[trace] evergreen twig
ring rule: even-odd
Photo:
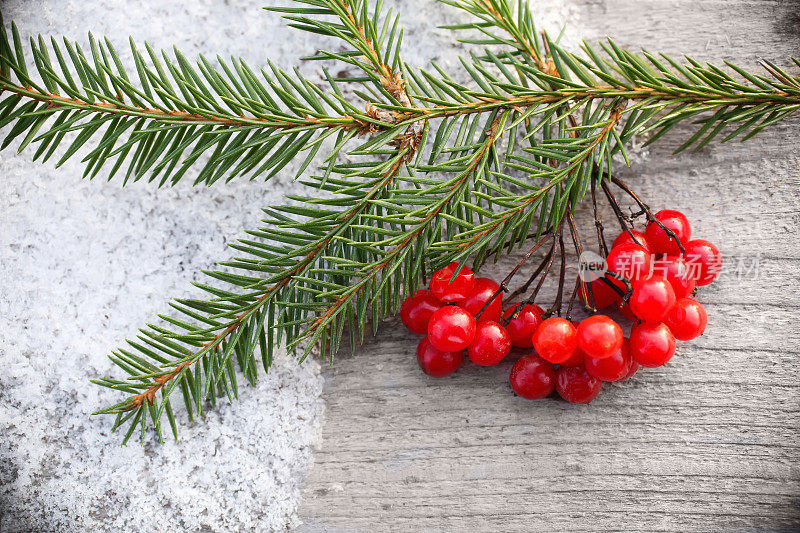
[[[13,22],[0,36],[0,127],[9,127],[0,147],[35,148],[34,160],[82,158],[86,177],[124,175],[123,183],[144,179],[171,186],[199,166],[194,183],[208,185],[242,176],[267,179],[301,156],[297,178],[313,192],[289,197],[293,204],[266,208],[264,224],[231,246],[238,255],[208,274],[216,283],[199,285],[206,297],[173,301],[174,315],[163,315],[110,357],[128,377],[94,381],[125,396],[120,402],[99,412],[117,416],[114,428],[126,427],[124,441],[152,426],[162,439],[164,415],[177,437],[171,394],[179,388],[189,417],[202,414],[207,400],[238,397],[237,373],[255,382],[259,364],[268,371],[278,344],[307,356],[316,345],[331,356],[338,351],[346,331],[352,350],[362,340],[370,320],[374,330],[424,278],[426,270],[453,260],[479,267],[491,256],[509,252],[533,238],[536,243],[495,294],[499,298],[513,275],[545,242],[553,241],[549,251],[513,300],[538,280],[534,291],[516,307],[532,302],[560,254],[559,291],[549,313],[561,313],[566,261],[563,228],[566,219],[578,254],[583,249],[571,214],[590,189],[601,253],[607,251],[596,203],[598,185],[616,206],[609,184],[619,186],[652,219],[645,203],[611,173],[612,158],[627,158],[626,147],[635,135],[648,134],[652,143],[680,123],[695,122],[697,130],[677,151],[736,138],[744,140],[800,109],[800,79],[765,61],[766,75],[753,74],[729,63],[726,68],[644,52],[635,55],[610,41],[571,54],[538,29],[525,0],[443,0],[478,19],[452,27],[481,34],[464,42],[488,47],[461,60],[466,84],[437,66],[415,69],[402,61],[400,17],[367,0],[300,0],[289,7],[268,8],[281,13],[294,28],[340,39],[346,49],[320,52],[306,60],[339,61],[359,69],[358,75],[335,79],[324,68],[322,85],[270,64],[256,71],[239,59],[189,62],[177,49],[170,55],[130,43],[134,69],[127,70],[110,42],[89,36],[88,49],[68,40],[32,38],[26,48]],[[591,309],[594,304],[591,288],[577,282],[567,309],[568,317],[578,290]],[[624,213],[614,211],[624,228],[629,229]]]

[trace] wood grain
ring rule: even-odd
[[[648,160],[625,171],[625,176],[654,207],[679,207],[692,219],[695,233],[719,244],[727,258],[759,258],[759,273],[704,288],[699,296],[711,316],[706,336],[681,346],[669,366],[641,373],[628,383],[607,385],[592,406],[572,406],[556,400],[526,401],[510,393],[506,377],[515,357],[490,370],[466,365],[454,376],[440,380],[429,379],[418,370],[413,353],[417,339],[391,320],[353,358],[341,357],[326,372],[326,421],[301,508],[302,531],[656,531],[671,532],[800,531],[800,303],[797,298],[800,277],[800,160],[799,121],[782,124],[746,144],[712,145],[699,153],[671,156],[670,152],[686,138],[687,130],[673,132],[651,151]],[[706,60],[732,59],[753,66],[761,56],[779,61],[800,49],[800,2],[789,1],[705,0],[582,0],[583,19],[628,46],[687,53]],[[508,269],[509,258],[491,270],[498,275]]]

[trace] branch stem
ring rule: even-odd
[[[590,89],[565,89],[550,91],[537,91],[530,94],[509,98],[494,98],[482,97],[473,101],[452,105],[439,105],[428,107],[375,105],[383,109],[394,110],[395,124],[374,120],[366,114],[362,117],[349,116],[289,118],[269,114],[262,117],[250,116],[220,116],[217,112],[209,110],[207,114],[173,111],[167,112],[160,109],[138,107],[106,102],[94,102],[67,97],[56,94],[45,94],[28,87],[20,86],[0,77],[0,92],[9,92],[46,104],[55,112],[60,109],[69,109],[121,116],[149,119],[170,124],[183,124],[214,125],[230,127],[255,127],[267,129],[322,128],[358,129],[365,132],[375,129],[383,130],[401,123],[411,125],[433,119],[484,113],[499,110],[518,110],[560,102],[601,100],[622,98],[631,100],[642,99],[671,100],[676,104],[712,102],[719,98],[692,94],[683,94],[678,91],[660,91],[645,87],[622,89],[609,86],[597,86]],[[725,99],[727,105],[757,105],[766,102],[800,104],[800,96],[774,94],[770,95],[734,95]]]
[[[675,240],[682,255],[686,251],[683,244],[673,230],[667,227],[654,215],[646,204],[620,179],[612,175],[608,176],[612,182],[625,192],[636,202],[639,207],[646,215],[648,221],[656,223],[660,228],[666,232],[668,236]]]
[[[137,408],[146,401],[151,405],[154,401],[156,393],[181,373],[183,369],[197,363],[207,353],[218,346],[222,341],[239,328],[255,313],[291,281],[294,276],[303,274],[328,247],[333,240],[345,230],[363,209],[370,205],[372,199],[394,179],[401,168],[405,155],[403,151],[396,156],[395,161],[384,174],[383,180],[374,185],[372,189],[353,206],[344,213],[341,224],[337,225],[336,229],[318,242],[306,256],[293,267],[281,273],[280,278],[275,280],[273,285],[269,287],[243,312],[236,316],[232,322],[228,325],[210,341],[204,344],[201,349],[174,366],[167,374],[155,378],[152,384],[141,393],[130,397],[128,403],[122,410],[127,411]]]
[[[591,313],[595,313],[597,311],[592,287],[590,283],[586,283],[579,272],[577,284],[586,306]],[[567,210],[567,222],[568,220],[571,236],[580,262],[584,251],[571,209]],[[568,315],[572,307],[572,299],[569,306]],[[575,292],[572,297],[574,300]]]

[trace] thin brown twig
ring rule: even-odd
[[[597,311],[593,291],[591,284],[584,281],[580,272],[578,278],[578,285],[584,304],[589,312],[593,313]],[[584,251],[571,209],[568,209],[567,214],[570,231],[577,254],[580,262],[583,256]],[[574,292],[568,308],[571,310],[572,306],[572,300],[575,296]]]
[[[482,307],[476,315],[476,318],[497,298],[504,292],[508,292],[509,288],[508,285],[518,271],[523,265],[543,244],[549,240],[551,236],[549,231],[543,234],[537,242],[523,257],[502,281],[499,287],[486,303]],[[516,290],[515,293],[510,296],[512,300],[516,294]]]
[[[551,268],[554,261],[555,255],[554,251],[556,243],[556,240],[554,240],[554,246],[553,253],[550,254],[548,259],[537,284],[534,289],[532,293],[525,301],[517,305],[520,307],[535,302],[535,299],[543,286],[544,282],[548,276]]]
[[[610,270],[606,270],[603,277],[600,279],[620,296],[623,298],[622,302],[623,304],[627,303],[632,293],[632,283],[630,279],[615,272]],[[610,280],[609,276],[622,282],[626,287],[624,291],[617,285]]]
[[[563,242],[563,228],[566,217],[562,217],[553,235],[553,244],[549,253],[545,258],[543,263],[544,267],[540,266],[534,273],[526,284],[526,291],[528,285],[541,273],[539,281],[530,296],[525,300],[515,305],[514,310],[507,317],[508,321],[512,318],[526,305],[534,303],[536,298],[549,274],[555,257],[555,247],[558,242],[562,255],[562,271],[565,267],[563,253],[564,253]]]
[[[552,239],[550,248],[540,262],[536,269],[531,274],[525,283],[519,287],[509,296],[508,301],[514,301],[518,296],[527,292],[530,286],[538,277],[544,269],[551,256],[554,254],[556,242],[555,239]]]
[[[582,281],[579,277],[576,281],[572,294],[570,298],[567,310],[565,317],[566,319],[571,321],[573,305],[576,299],[577,294],[581,285]]]
[[[646,214],[648,222],[655,222],[660,228],[666,232],[668,236],[676,242],[682,255],[685,251],[685,248],[674,231],[667,227],[654,215],[646,204],[621,180],[613,175],[609,175],[610,180],[621,189],[629,195]]]
[[[560,263],[559,278],[556,298],[552,306],[543,314],[543,318],[547,318],[557,312],[557,316],[561,316],[563,293],[566,271],[566,254],[563,236],[563,232],[559,232],[558,236],[558,240],[560,259]],[[542,281],[545,280],[543,276]]]
[[[607,257],[608,253],[608,249],[604,234],[604,226],[599,214],[596,195],[596,186],[597,180],[593,178],[590,185],[595,225],[597,231],[598,241],[598,245],[600,253],[603,257]]]
[[[608,183],[600,178],[597,178],[600,182],[601,187],[605,194],[620,225],[623,232],[627,232],[634,242],[638,242],[631,230],[633,226],[633,222],[624,214],[608,184]]]

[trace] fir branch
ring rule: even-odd
[[[439,0],[443,3],[470,13],[482,22],[475,23],[443,27],[456,30],[467,29],[478,30],[484,35],[485,39],[462,39],[463,43],[509,47],[526,57],[542,72],[550,76],[559,77],[555,63],[547,52],[546,35],[539,32],[535,24],[533,15],[529,3],[523,0],[518,0],[514,6],[505,0]],[[497,29],[504,31],[510,38],[504,38],[491,31]]]
[[[345,100],[331,79],[328,93],[301,78],[294,80],[272,65],[270,74],[262,70],[263,84],[246,64],[236,60],[230,67],[220,60],[223,72],[216,71],[203,57],[197,64],[200,74],[176,51],[177,64],[162,53],[162,59],[148,46],[149,61],[131,44],[141,87],[134,87],[111,45],[89,38],[94,64],[89,62],[79,45],[64,40],[65,54],[53,38],[49,49],[42,38],[30,44],[42,81],[37,84],[28,74],[19,34],[12,24],[13,48],[5,33],[0,41],[0,64],[7,75],[0,76],[0,89],[12,94],[0,103],[0,126],[16,121],[2,147],[27,131],[19,149],[40,142],[35,158],[49,159],[70,130],[79,133],[58,164],[73,156],[92,137],[104,134],[98,146],[84,157],[87,176],[96,176],[109,160],[114,162],[109,179],[128,161],[126,179],[138,180],[149,173],[152,181],[160,176],[160,184],[176,183],[204,152],[215,151],[211,159],[201,171],[196,181],[210,184],[224,176],[229,180],[240,174],[272,176],[301,151],[309,152],[303,170],[319,149],[324,138],[337,131],[352,135],[389,130],[389,138],[417,150],[425,122],[439,118],[485,113],[500,109],[519,109],[526,113],[551,103],[582,103],[619,98],[646,101],[644,117],[650,119],[670,106],[678,109],[651,124],[639,120],[640,131],[656,129],[662,134],[677,123],[714,108],[719,113],[703,124],[700,134],[716,133],[727,124],[742,124],[726,140],[742,134],[752,134],[797,110],[800,100],[796,78],[769,66],[778,81],[737,70],[751,85],[741,84],[715,66],[681,65],[667,57],[666,61],[684,76],[680,78],[653,55],[637,56],[610,44],[605,48],[610,60],[586,46],[588,60],[564,51],[550,43],[551,59],[564,72],[554,77],[509,55],[482,59],[496,66],[513,65],[524,79],[523,83],[490,79],[476,59],[470,73],[483,90],[472,90],[426,74],[420,99],[434,104],[430,107],[413,107],[400,72],[375,59],[373,76],[393,102],[373,101],[363,112]],[[569,71],[584,83],[567,81]],[[48,58],[57,56],[59,73]],[[361,48],[369,49],[372,42],[364,38]],[[540,91],[527,88],[527,82],[540,86]],[[338,5],[340,0],[324,0],[324,4]]]
[[[0,126],[11,125],[2,147],[21,137],[19,149],[39,143],[34,159],[48,160],[72,131],[70,142],[58,164],[76,156],[91,139],[97,143],[84,157],[87,176],[96,176],[107,162],[112,164],[109,179],[127,162],[126,181],[144,178],[173,185],[206,154],[211,154],[194,182],[208,184],[242,175],[269,178],[303,152],[298,178],[314,192],[306,196],[290,196],[294,203],[267,209],[265,223],[231,246],[238,255],[208,274],[215,284],[199,284],[206,297],[173,302],[174,315],[161,315],[162,325],[150,325],[110,358],[128,377],[94,381],[125,395],[124,400],[99,412],[117,415],[114,430],[126,425],[125,442],[139,429],[141,440],[151,425],[162,439],[164,415],[177,435],[170,395],[179,387],[190,419],[202,414],[206,400],[238,397],[237,371],[255,382],[259,364],[267,371],[278,344],[307,356],[316,345],[332,356],[338,351],[347,328],[352,350],[364,336],[366,325],[394,313],[403,297],[423,282],[426,268],[454,260],[479,266],[491,255],[509,251],[533,237],[552,237],[553,247],[526,287],[541,273],[537,293],[552,266],[558,242],[563,282],[563,221],[588,191],[611,184],[611,162],[637,134],[651,133],[651,143],[678,124],[695,121],[699,128],[679,149],[700,148],[726,131],[723,141],[749,137],[800,109],[800,79],[771,63],[764,63],[768,76],[753,74],[731,64],[728,69],[646,53],[634,54],[609,41],[596,50],[586,44],[581,54],[568,53],[535,27],[529,6],[521,0],[514,7],[504,0],[446,0],[479,19],[455,28],[479,30],[485,38],[466,42],[504,48],[461,59],[470,84],[463,84],[435,64],[431,70],[411,68],[401,58],[402,31],[397,16],[366,0],[302,0],[289,7],[273,8],[299,29],[338,38],[347,45],[347,51],[322,51],[308,59],[340,61],[360,69],[359,76],[337,79],[327,75],[324,89],[298,75],[290,75],[271,64],[257,73],[240,60],[191,63],[176,50],[171,57],[147,47],[144,55],[130,41],[136,70],[126,70],[110,43],[90,37],[88,54],[77,43],[33,40],[28,48],[39,79],[28,73],[29,60],[15,26],[0,39]],[[560,312],[561,296],[551,309]],[[342,151],[352,160],[340,162]]]
[[[391,247],[391,251],[383,258],[367,267],[366,271],[356,283],[346,288],[343,294],[338,298],[315,319],[308,328],[306,334],[313,339],[328,325],[336,315],[378,277],[382,275],[385,283],[387,272],[391,275],[419,238],[442,214],[451,203],[459,197],[464,195],[467,184],[473,175],[486,172],[486,166],[489,159],[489,154],[506,126],[509,116],[507,112],[494,118],[485,134],[485,137],[480,147],[472,156],[463,169],[447,184],[449,188],[446,194],[428,210],[422,220],[398,239],[389,239],[381,243],[381,247]],[[425,244],[419,242],[416,250],[419,254],[424,250]],[[417,279],[405,280],[410,285],[417,285]],[[399,307],[396,302],[391,311],[396,311]],[[373,306],[375,297],[370,297]]]
[[[267,7],[266,10],[285,14],[284,18],[290,22],[290,26],[303,30],[339,38],[351,46],[352,50],[345,54],[322,51],[316,56],[308,59],[336,59],[357,66],[371,77],[394,101],[410,108],[411,102],[405,91],[405,86],[398,68],[401,61],[399,52],[402,42],[402,29],[398,29],[399,14],[393,18],[383,16],[381,1],[372,10],[366,0],[298,0],[294,3],[310,7]],[[339,20],[340,25],[320,18],[326,16],[332,16]]]
[[[405,158],[405,152],[401,151],[386,164],[374,167],[376,171],[384,169],[380,179],[350,208],[342,212],[327,235],[301,248],[306,255],[291,268],[281,268],[279,273],[265,280],[258,278],[248,279],[244,284],[254,289],[257,284],[266,282],[271,284],[255,296],[251,295],[246,298],[252,302],[237,306],[232,320],[225,325],[217,324],[202,330],[190,327],[183,323],[172,323],[188,330],[188,336],[153,327],[153,335],[146,334],[139,339],[152,347],[153,341],[168,345],[175,341],[197,341],[198,335],[209,335],[220,329],[211,339],[202,343],[197,351],[187,354],[183,353],[164,370],[154,373],[133,373],[128,381],[98,380],[97,384],[132,394],[125,401],[98,412],[98,414],[117,414],[119,424],[131,416],[142,425],[148,411],[157,405],[156,394],[161,390],[162,398],[158,411],[152,419],[160,437],[160,416],[163,409],[169,409],[169,396],[176,385],[183,388],[188,412],[202,413],[201,401],[214,392],[217,385],[233,379],[227,365],[237,346],[243,371],[255,368],[254,353],[258,346],[253,340],[260,338],[264,369],[268,370],[271,363],[273,344],[271,332],[269,342],[263,339],[266,316],[274,316],[277,304],[320,259],[336,239],[346,231],[396,177]],[[200,301],[182,301],[183,307],[174,306],[192,318],[208,322],[215,321],[230,315],[235,311],[227,310],[221,313],[216,307]],[[125,350],[118,350],[112,358],[119,364],[123,363],[130,368],[136,356]],[[235,281],[226,272],[212,272],[213,277],[223,280]],[[142,391],[140,386],[131,388],[131,380],[144,380],[147,386]],[[218,348],[227,343],[221,360],[216,361]],[[200,392],[201,371],[206,373],[206,384]],[[190,311],[194,309],[207,312],[205,319]],[[139,343],[131,343],[131,347],[148,354]],[[237,296],[220,298],[240,302],[242,295]],[[291,339],[293,328],[285,328],[285,334]],[[189,394],[194,397],[194,410],[188,399]],[[192,377],[191,368],[196,369]],[[252,246],[253,242],[243,243]],[[242,342],[251,339],[249,343]]]
[[[236,335],[235,339],[229,342],[222,361],[215,366],[225,369],[234,349],[244,330],[244,338],[253,338],[261,333],[264,327],[262,308],[266,305],[272,306],[276,297],[306,275],[335,239],[343,235],[350,225],[359,220],[359,216],[372,205],[372,201],[379,197],[397,175],[406,159],[410,158],[413,148],[399,143],[395,156],[389,162],[374,166],[373,173],[388,166],[379,179],[359,201],[341,215],[329,233],[312,245],[306,256],[293,267],[282,271],[269,281],[274,284],[261,294],[243,311],[235,316],[231,323],[209,341],[203,344],[200,350],[184,358],[170,369],[155,376],[145,390],[132,395],[126,401],[99,412],[118,415],[117,426],[133,415],[134,424],[140,423],[143,431],[146,417],[156,403],[156,395],[159,391],[163,393],[160,410],[151,417],[160,437],[161,435],[160,421],[162,409],[169,408],[169,395],[176,386],[180,385],[187,389],[185,385],[188,372],[209,354],[214,355],[218,347],[229,337]],[[232,379],[223,372],[213,373],[207,379],[206,393],[198,397],[205,397],[220,380]],[[131,392],[126,384],[101,379],[97,384]],[[241,348],[240,353],[245,360],[251,361],[255,350],[254,344]],[[316,328],[310,328],[307,333],[294,339],[290,345],[295,345],[319,328],[319,323]],[[262,354],[271,360],[272,342],[268,346],[261,342]],[[218,272],[211,274],[220,279],[230,279],[225,273]],[[163,331],[162,336],[179,339],[179,336]],[[287,339],[291,339],[293,328],[286,328]],[[330,313],[324,325],[329,323],[335,313]],[[255,287],[261,280],[247,280],[256,282],[250,286]],[[264,363],[265,371],[269,365],[265,358]],[[187,408],[191,415],[191,407],[187,400]],[[199,401],[195,401],[196,408],[199,413]],[[195,373],[195,381],[199,375],[199,368]],[[203,333],[214,331],[213,327]],[[130,431],[126,436],[126,441],[131,435]],[[137,380],[146,376],[138,375]],[[193,335],[197,335],[199,331],[193,331]],[[248,266],[255,266],[251,261]],[[205,364],[206,369],[212,365]],[[310,343],[309,350],[314,346]]]
[[[61,46],[56,40],[30,39],[30,49],[40,80],[30,77],[20,35],[13,23],[11,41],[3,28],[0,40],[0,93],[9,94],[0,104],[0,126],[16,122],[2,143],[2,149],[26,131],[18,150],[39,143],[34,159],[48,160],[69,132],[77,133],[56,166],[74,156],[91,137],[102,137],[97,146],[82,158],[86,166],[85,176],[95,177],[107,162],[113,162],[109,180],[127,162],[125,181],[139,179],[149,174],[149,180],[159,179],[159,184],[176,183],[207,151],[214,155],[204,166],[195,182],[210,184],[224,176],[227,181],[240,174],[271,177],[302,150],[314,154],[325,137],[338,131],[364,135],[378,120],[353,107],[334,91],[325,93],[304,78],[290,76],[271,64],[269,70],[260,69],[261,81],[248,65],[239,59],[227,63],[218,57],[219,71],[202,56],[194,69],[177,49],[174,60],[162,52],[161,57],[147,44],[147,58],[130,42],[139,83],[124,69],[117,53],[109,41],[99,42],[90,35],[88,56],[79,44],[64,40]]]
[[[580,148],[575,155],[562,166],[551,166],[526,158],[517,158],[521,162],[528,162],[531,166],[509,164],[519,169],[524,169],[532,177],[551,179],[547,185],[527,195],[518,197],[513,207],[497,214],[492,220],[454,238],[467,238],[458,245],[460,252],[459,257],[477,254],[482,257],[493,254],[497,254],[516,243],[522,242],[519,236],[522,229],[525,233],[536,218],[540,222],[535,236],[553,231],[563,218],[565,213],[577,203],[578,198],[573,195],[568,201],[558,203],[558,208],[548,213],[548,193],[560,186],[562,191],[585,190],[584,183],[591,179],[592,169],[596,164],[596,152],[609,153],[608,149],[598,147],[607,144],[612,136],[612,132],[622,118],[622,108],[611,108],[610,114],[604,123],[600,123],[599,131],[593,132],[585,137],[585,144],[577,144]],[[479,251],[475,247],[481,243],[491,243],[491,249]],[[502,236],[509,235],[509,228],[512,232],[510,238]],[[562,186],[565,181],[570,182],[567,186]],[[528,152],[537,152],[535,148]]]
[[[307,5],[311,7],[267,7],[266,10],[282,13],[292,27],[339,38],[351,46],[352,50],[345,54],[322,51],[310,59],[337,59],[356,66],[361,69],[381,92],[388,98],[388,102],[408,109],[414,106],[408,94],[401,68],[400,48],[403,40],[403,30],[398,26],[399,14],[393,18],[382,13],[382,2],[378,2],[372,10],[367,0],[297,0],[295,4]],[[411,122],[404,133],[395,138],[398,144],[409,149],[408,158],[418,149],[424,125],[418,120]],[[396,116],[381,109],[373,99],[366,99],[367,110],[375,118],[389,123],[396,122]],[[337,18],[341,24],[319,19],[323,16],[332,16]],[[358,78],[344,78],[336,81],[355,81],[361,83],[366,80]]]

